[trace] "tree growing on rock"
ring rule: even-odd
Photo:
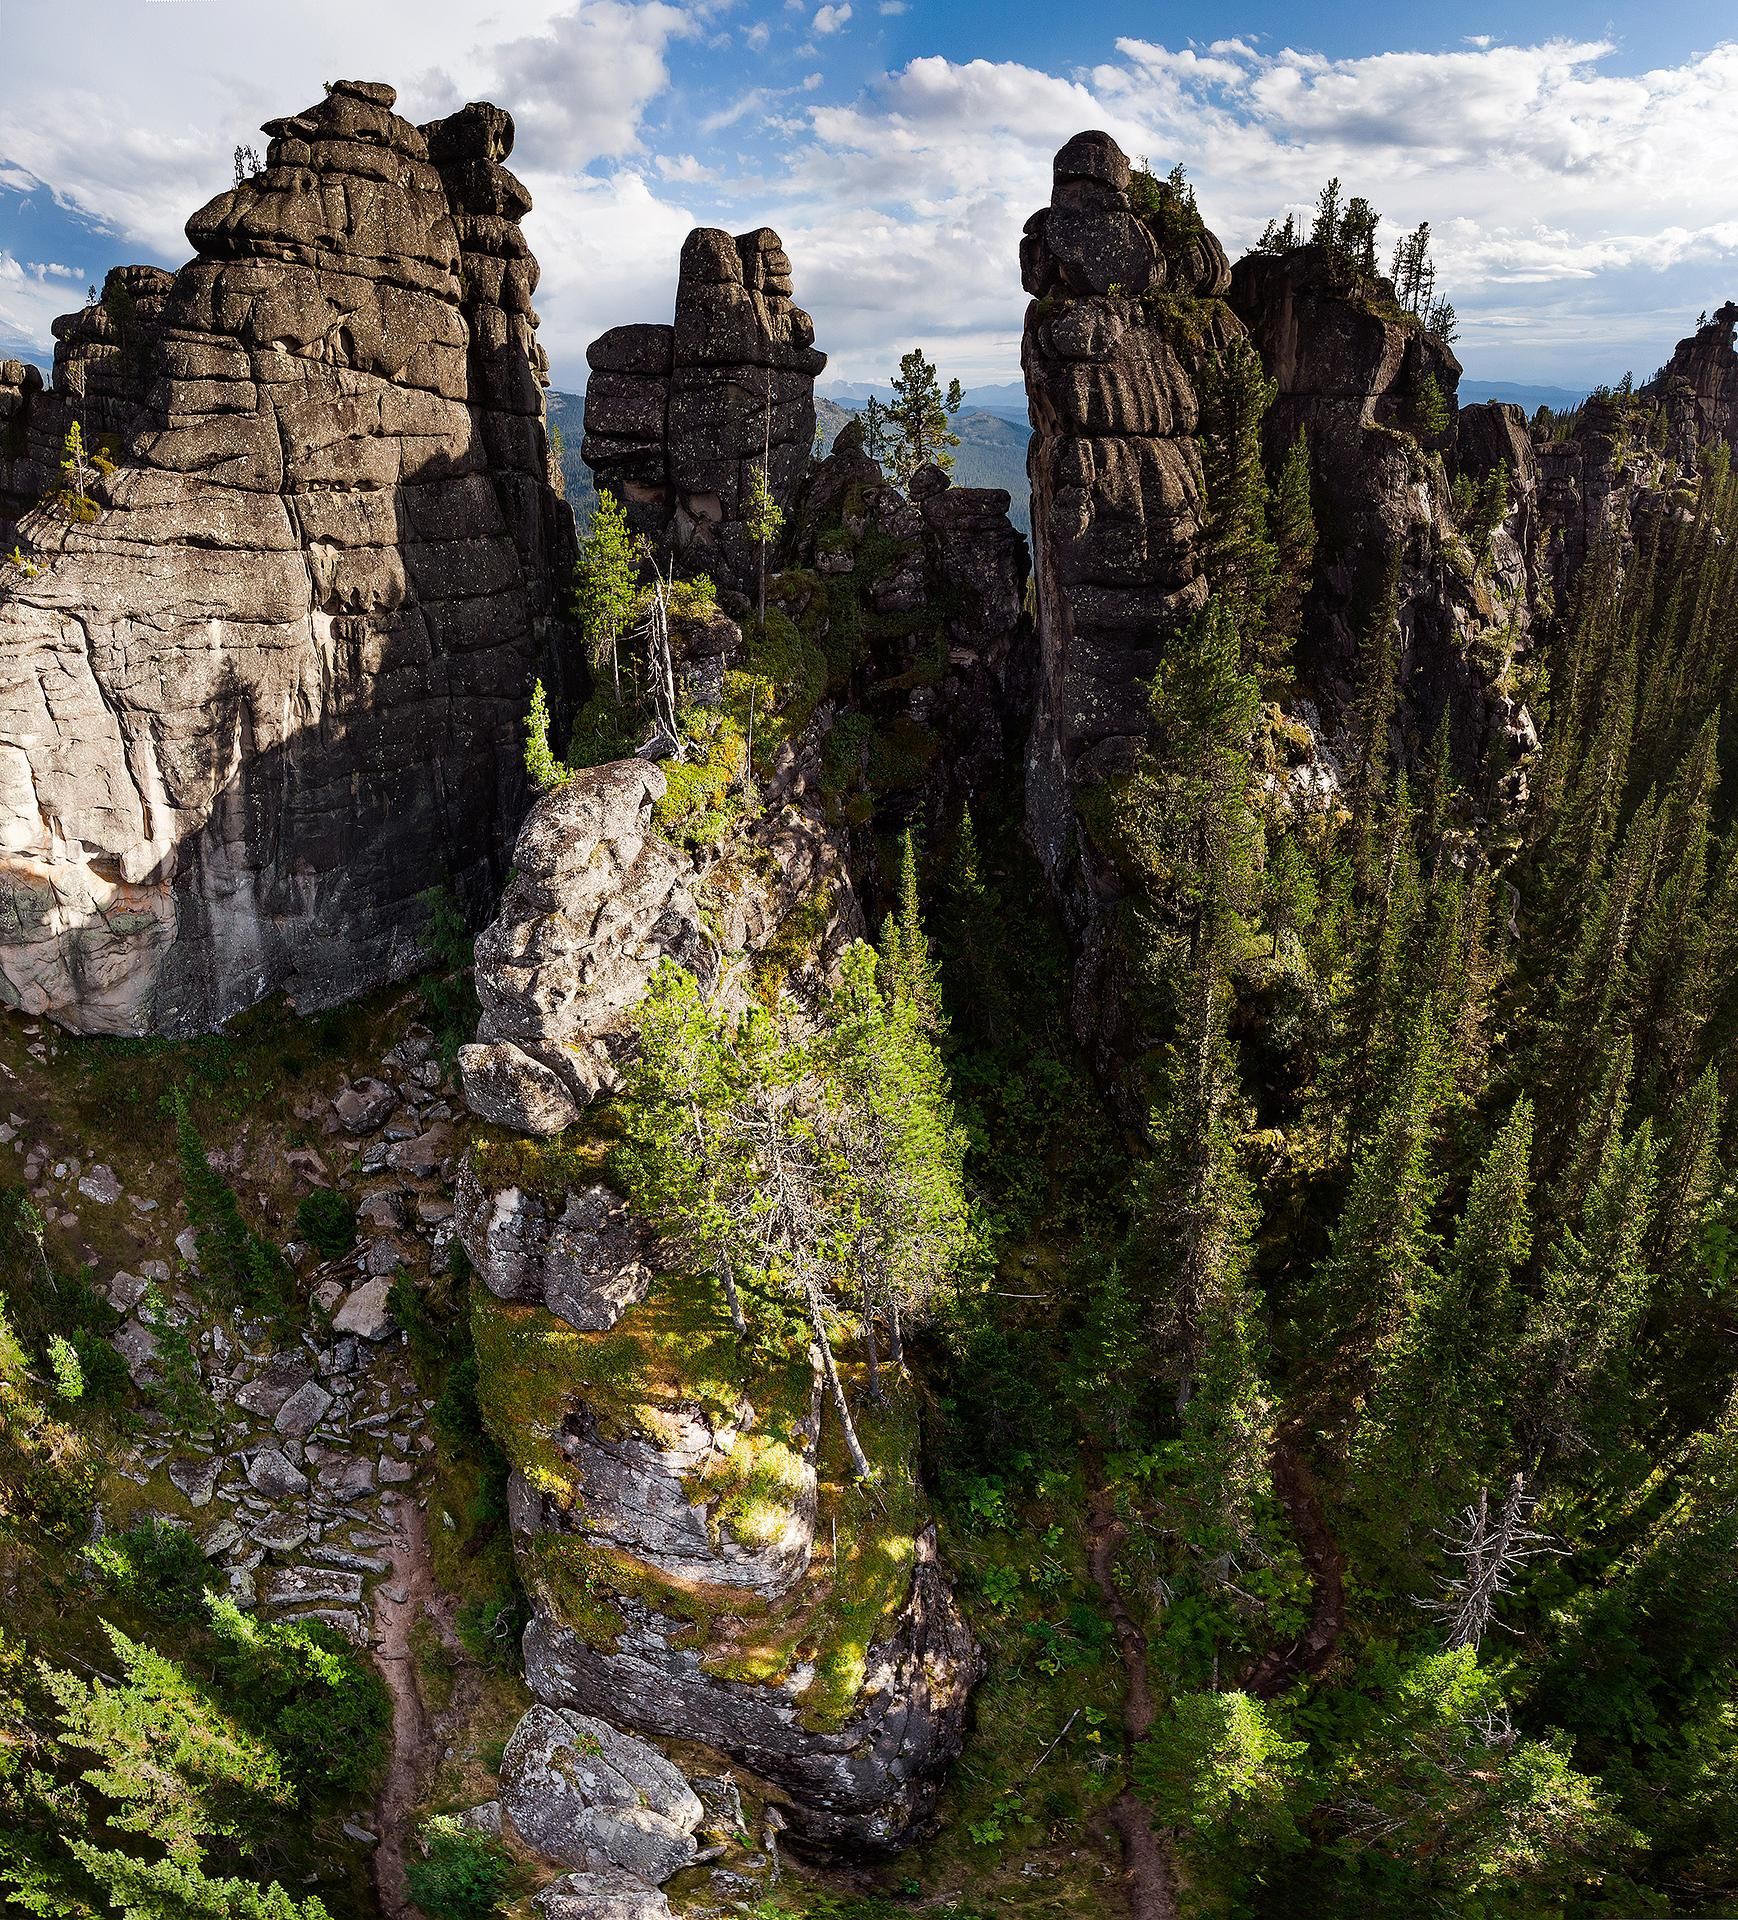
[[[624,1084],[622,1171],[634,1203],[696,1267],[718,1275],[738,1333],[756,1334],[755,1312],[777,1323],[781,1304],[795,1305],[806,1321],[854,1469],[863,1478],[873,1477],[841,1380],[835,1350],[837,1324],[855,1308],[873,1393],[880,1394],[874,1319],[885,1316],[894,1361],[901,1359],[900,1329],[947,1277],[964,1247],[963,1142],[953,1119],[944,1068],[913,1000],[881,995],[874,951],[859,941],[841,959],[841,982],[813,1031],[757,1008],[739,1018],[704,997],[692,975],[668,961],[658,968],[640,1014],[641,1050]]]
[[[610,665],[617,704],[621,702],[620,641],[635,613],[639,564],[638,544],[629,528],[625,511],[612,493],[601,489],[590,524],[580,541],[574,604],[594,672],[601,672],[606,660]]]
[[[954,464],[951,449],[961,443],[949,424],[963,402],[960,381],[951,379],[944,394],[935,366],[916,347],[904,355],[892,383],[892,396],[881,414],[880,426],[886,459],[896,480],[903,485],[919,467],[929,463],[946,470]]]

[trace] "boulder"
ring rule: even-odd
[[[376,1342],[386,1339],[394,1325],[388,1299],[393,1282],[391,1275],[379,1275],[352,1289],[333,1317],[332,1324],[334,1332]]]
[[[693,1860],[703,1807],[680,1772],[652,1746],[588,1714],[538,1705],[526,1712],[508,1742],[500,1765],[500,1799],[521,1839],[550,1860],[591,1871],[619,1870],[658,1886]]]
[[[333,1396],[316,1381],[311,1378],[285,1400],[274,1417],[274,1427],[280,1434],[304,1439],[320,1422],[333,1404]]]
[[[543,1889],[531,1903],[542,1920],[669,1920],[671,1909],[663,1892],[631,1874],[613,1870],[602,1872],[579,1872],[567,1874]]]
[[[426,963],[435,886],[473,907],[496,891],[525,800],[520,731],[532,678],[553,651],[575,550],[571,517],[551,485],[531,258],[518,223],[530,199],[502,162],[513,143],[510,117],[479,103],[420,129],[393,112],[389,87],[341,80],[302,114],[272,122],[265,164],[188,220],[194,258],[175,273],[133,266],[110,273],[100,300],[57,323],[53,386],[12,362],[0,363],[0,522],[32,560],[0,577],[0,730],[14,745],[0,773],[0,1000],[86,1032],[202,1032],[280,988],[304,1009],[324,1007]],[[73,509],[23,504],[58,486],[61,442],[73,422],[117,463]]]
[[[332,1102],[338,1119],[344,1130],[358,1137],[373,1133],[386,1123],[397,1103],[397,1094],[391,1086],[377,1079],[365,1078],[342,1089]]]
[[[459,1238],[480,1277],[497,1298],[542,1304],[580,1332],[605,1331],[646,1294],[653,1276],[654,1236],[633,1214],[626,1201],[602,1184],[568,1191],[558,1216],[540,1196],[517,1187],[486,1188],[468,1156],[455,1189],[455,1223]]]
[[[270,1499],[287,1498],[304,1495],[310,1485],[307,1477],[279,1448],[267,1447],[259,1450],[248,1459],[246,1471],[248,1481],[255,1491]]]

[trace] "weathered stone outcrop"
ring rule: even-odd
[[[578,1531],[589,1545],[616,1549],[674,1582],[733,1589],[769,1602],[787,1595],[808,1568],[818,1515],[815,1452],[822,1420],[818,1376],[807,1409],[776,1432],[764,1432],[764,1412],[743,1398],[729,1418],[709,1413],[696,1402],[680,1402],[660,1411],[655,1432],[607,1430],[584,1404],[576,1405],[552,1440],[576,1495],[570,1507],[540,1493],[516,1470],[509,1484],[509,1509],[516,1530],[524,1536]],[[722,1512],[716,1476],[732,1473],[733,1458],[749,1459],[766,1488],[766,1508],[750,1521]]]
[[[1642,391],[1663,404],[1667,420],[1667,449],[1681,467],[1693,469],[1701,449],[1717,438],[1738,449],[1738,351],[1734,347],[1734,329],[1738,327],[1738,303],[1727,302],[1688,337],[1678,342],[1669,361]]]
[[[595,1873],[620,1872],[657,1887],[691,1862],[696,1851],[694,1832],[703,1817],[703,1805],[679,1770],[651,1745],[585,1714],[538,1705],[526,1712],[506,1744],[500,1768],[501,1803],[521,1838],[541,1855],[562,1865]]]
[[[578,1331],[601,1332],[613,1326],[624,1311],[644,1298],[652,1277],[653,1237],[619,1196],[601,1184],[570,1192],[557,1213],[536,1194],[516,1186],[485,1187],[474,1159],[466,1157],[454,1193],[454,1228],[476,1271],[496,1298],[542,1305]]]
[[[921,810],[926,830],[938,839],[954,827],[963,804],[976,804],[1029,724],[1036,673],[1036,645],[1025,602],[1029,568],[1025,538],[1012,526],[1006,491],[958,486],[938,466],[921,467],[902,494],[864,450],[861,425],[852,421],[841,431],[828,458],[810,471],[795,512],[794,559],[825,586],[823,642],[830,656],[849,660],[850,704],[873,726],[850,773],[862,778],[879,817],[900,821]]]
[[[803,1724],[801,1698],[813,1672],[802,1667],[771,1684],[744,1684],[704,1671],[701,1651],[686,1643],[683,1623],[628,1595],[618,1600],[624,1626],[612,1647],[595,1646],[545,1611],[536,1614],[525,1633],[527,1679],[538,1699],[606,1714],[645,1733],[701,1740],[741,1762],[783,1796],[794,1835],[820,1848],[881,1849],[899,1845],[927,1815],[944,1770],[960,1750],[968,1691],[981,1669],[981,1658],[936,1560],[933,1529],[918,1536],[911,1591],[887,1635],[870,1647],[858,1706],[844,1725],[828,1731]]]
[[[1387,282],[1353,285],[1331,271],[1320,248],[1305,246],[1281,253],[1251,252],[1234,266],[1229,296],[1279,391],[1263,425],[1267,455],[1274,470],[1300,431],[1307,436],[1319,535],[1317,576],[1294,657],[1331,754],[1342,757],[1367,626],[1391,570],[1400,642],[1399,749],[1405,761],[1419,763],[1446,714],[1453,756],[1465,780],[1478,787],[1536,745],[1530,716],[1501,686],[1494,655],[1512,661],[1529,647],[1536,588],[1537,472],[1516,410],[1489,406],[1456,411],[1460,366],[1452,350],[1398,305]],[[1511,509],[1482,553],[1471,552],[1451,511],[1450,473],[1481,482],[1500,462],[1508,467]],[[1429,425],[1432,390],[1444,425]],[[1511,779],[1507,795],[1516,800],[1523,789]]]
[[[666,793],[667,778],[657,764],[632,758],[577,773],[535,807],[519,832],[510,879],[498,917],[476,941],[476,981],[482,1008],[477,1040],[459,1056],[468,1102],[482,1117],[527,1133],[554,1133],[568,1126],[599,1091],[615,1084],[617,1062],[631,1041],[631,1015],[659,961],[668,956],[710,976],[712,964],[691,887],[691,866],[653,831],[653,806]]]
[[[814,347],[813,321],[792,300],[791,264],[776,233],[764,228],[736,237],[715,229],[695,229],[682,249],[674,324],[617,326],[590,346],[583,455],[598,483],[625,503],[633,523],[692,572],[708,572],[721,584],[744,587],[754,572],[755,551],[743,527],[750,472],[766,459],[770,491],[788,509],[810,458],[815,428],[813,385],[827,358]]]
[[[427,889],[445,881],[473,904],[494,892],[523,803],[519,734],[527,689],[571,554],[571,521],[548,484],[532,262],[517,223],[530,201],[505,166],[511,119],[479,104],[420,130],[393,113],[391,87],[341,81],[307,112],[270,123],[267,165],[188,221],[196,258],[174,275],[133,267],[110,275],[101,301],[59,324],[52,390],[0,368],[1,514],[56,476],[61,438],[74,420],[118,465],[93,491],[96,518],[30,511],[19,524],[32,564],[0,575],[0,996],[87,1031],[185,1033],[207,1028],[280,986],[313,1008],[417,967],[424,955]]]

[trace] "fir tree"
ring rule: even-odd
[[[536,792],[547,793],[564,784],[571,775],[551,750],[549,735],[550,713],[543,684],[540,679],[534,682],[531,702],[525,725],[524,765],[528,780]]]
[[[1204,539],[1208,579],[1256,657],[1265,657],[1265,625],[1279,561],[1267,524],[1267,492],[1262,463],[1261,426],[1278,386],[1266,376],[1258,354],[1246,337],[1229,343],[1202,373],[1204,475],[1207,506]]]
[[[640,546],[630,530],[624,508],[607,489],[600,489],[590,523],[580,541],[576,577],[575,608],[594,672],[601,672],[606,660],[610,665],[617,704],[621,701],[620,640],[636,609]]]

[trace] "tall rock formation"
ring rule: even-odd
[[[1464,779],[1492,801],[1523,791],[1510,771],[1535,742],[1530,715],[1505,688],[1513,661],[1529,648],[1538,586],[1536,465],[1516,409],[1469,408],[1463,455],[1456,405],[1461,368],[1452,350],[1398,303],[1387,280],[1357,281],[1335,271],[1322,249],[1310,243],[1279,252],[1255,251],[1235,263],[1229,296],[1279,391],[1263,425],[1269,468],[1274,471],[1299,432],[1307,437],[1318,530],[1317,576],[1295,653],[1300,687],[1310,700],[1328,762],[1342,758],[1370,626],[1391,593],[1399,635],[1397,745],[1403,763],[1419,764],[1446,717],[1453,755]],[[1481,552],[1471,551],[1452,505],[1451,475],[1462,471],[1476,484],[1502,464],[1507,470],[1509,507]]]
[[[1068,142],[1055,157],[1052,203],[1028,220],[1021,251],[1023,285],[1033,298],[1026,315],[1022,358],[1034,431],[1028,457],[1041,657],[1040,682],[1029,766],[1029,823],[1040,857],[1054,877],[1067,859],[1074,785],[1116,765],[1123,745],[1145,724],[1141,685],[1156,669],[1165,630],[1202,607],[1208,594],[1198,545],[1203,505],[1195,378],[1203,357],[1243,330],[1221,299],[1230,282],[1224,252],[1190,209],[1155,196],[1147,213],[1133,208],[1129,162],[1108,134],[1086,131]]]
[[[1668,423],[1667,448],[1683,466],[1693,468],[1700,449],[1716,438],[1738,448],[1738,353],[1734,347],[1734,329],[1738,327],[1738,304],[1727,302],[1690,336],[1678,342],[1670,360],[1642,391],[1664,404]]]
[[[267,165],[188,221],[196,257],[173,276],[145,267],[111,273],[100,302],[58,324],[53,389],[0,369],[0,516],[52,481],[70,424],[117,463],[83,506],[22,513],[26,564],[0,573],[0,998],[86,1031],[188,1033],[210,1027],[279,986],[314,1008],[416,967],[423,955],[426,891],[444,882],[473,904],[496,889],[524,803],[518,734],[535,659],[547,641],[572,551],[571,519],[549,486],[532,261],[518,225],[530,199],[505,166],[513,125],[501,109],[477,104],[420,130],[394,113],[390,86],[339,81],[307,112],[269,123]]]
[[[1203,606],[1209,594],[1200,547],[1203,512],[1197,380],[1202,361],[1244,330],[1223,300],[1230,278],[1224,252],[1185,199],[1143,173],[1136,182],[1126,157],[1107,134],[1086,131],[1055,156],[1052,203],[1028,220],[1021,251],[1023,283],[1030,294],[1021,353],[1034,431],[1028,457],[1040,650],[1039,683],[1027,762],[1027,830],[1072,922],[1079,955],[1074,1023],[1104,1051],[1115,1044],[1114,944],[1107,936],[1107,910],[1121,889],[1112,865],[1078,826],[1077,801],[1095,782],[1125,770],[1145,723],[1144,687],[1159,663],[1166,633]]]
[[[682,248],[674,324],[620,325],[590,345],[583,456],[598,482],[627,506],[634,525],[689,572],[709,572],[721,585],[744,586],[755,572],[755,550],[743,527],[750,474],[765,458],[771,493],[787,511],[812,453],[815,428],[814,381],[825,365],[809,315],[792,303],[791,263],[777,234],[765,227],[734,238],[721,230],[701,228],[691,233]]]

